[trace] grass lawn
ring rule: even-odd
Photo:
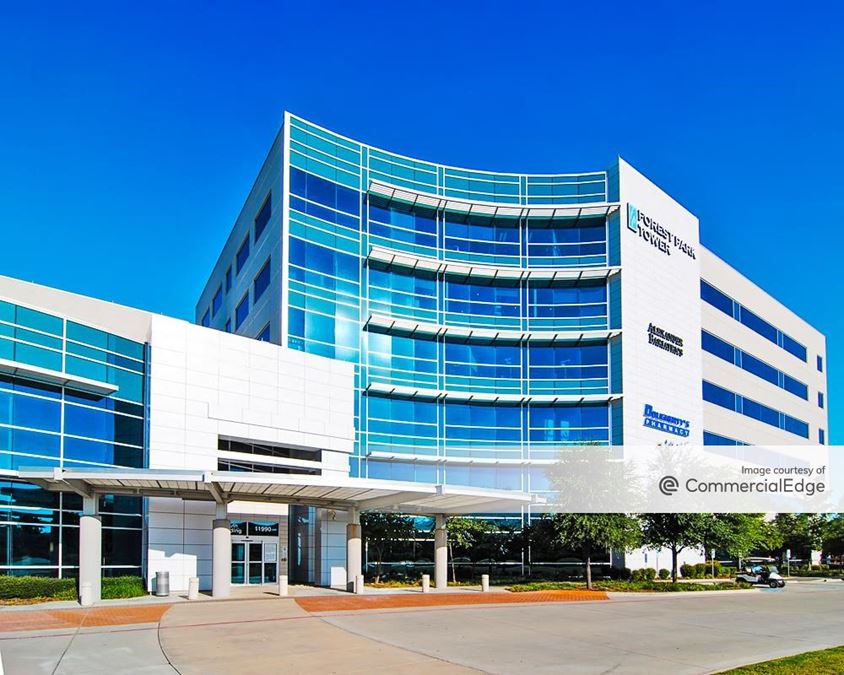
[[[690,582],[676,583],[656,581],[630,581],[602,580],[593,582],[593,590],[628,592],[679,592],[729,590],[742,590],[741,586],[731,582],[697,583]],[[508,590],[515,592],[523,592],[547,590],[585,590],[586,586],[585,582],[536,582],[509,586]]]
[[[839,675],[844,672],[844,647],[837,647],[832,649],[810,652],[788,657],[749,665],[726,671],[721,675]]]

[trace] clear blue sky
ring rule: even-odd
[[[832,441],[844,443],[844,364],[841,189],[844,182],[844,64],[842,6],[783,3],[730,3],[460,2],[209,2],[4,3],[0,34],[0,273],[191,319],[194,302],[287,109],[353,137],[410,155],[468,167],[545,172],[603,169],[620,154],[700,217],[703,242],[828,335]]]

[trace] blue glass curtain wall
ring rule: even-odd
[[[515,282],[387,266],[366,258],[375,246],[440,261],[519,269],[606,268],[608,251],[607,217],[559,211],[555,217],[502,217],[435,209],[421,202],[413,205],[389,201],[367,192],[372,180],[432,195],[504,205],[574,205],[607,202],[607,173],[535,176],[472,171],[431,164],[368,147],[290,117],[289,218],[288,346],[356,364],[360,394],[357,401],[358,442],[351,470],[358,475],[517,488],[509,474],[489,469],[377,461],[377,453],[456,457],[555,459],[560,445],[610,442],[610,418],[608,405],[479,404],[365,395],[370,384],[462,393],[541,395],[607,395],[610,390],[607,340],[575,344],[528,341],[460,341],[424,331],[404,334],[367,325],[371,316],[404,319],[435,327],[498,329],[523,333],[605,331],[612,325],[606,279],[541,282],[526,276]]]
[[[104,396],[0,374],[0,469],[11,470],[57,467],[143,467],[146,461],[145,416],[146,362],[145,345],[100,330],[0,300],[0,358],[113,384],[119,388],[113,395]],[[78,496],[54,494],[24,483],[8,480],[0,483],[0,574],[74,575],[78,562],[78,518],[82,503]],[[142,502],[141,498],[103,497],[104,550],[105,574],[136,574],[140,572],[142,529]]]
[[[560,449],[566,445],[589,444],[607,444],[609,440],[609,408],[604,404],[575,406],[528,404],[511,405],[414,400],[370,395],[363,397],[362,402],[366,409],[367,429],[362,440],[367,452],[431,456],[501,459],[557,459]]]

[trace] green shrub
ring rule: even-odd
[[[598,581],[593,584],[595,590],[604,591],[637,592],[676,592],[734,590],[742,589],[740,585],[721,582],[708,584],[692,583],[660,583],[653,581]],[[570,582],[544,582],[513,585],[508,588],[511,592],[522,592],[548,590],[585,590],[585,584]]]
[[[76,580],[71,578],[57,578],[34,576],[5,576],[0,576],[0,599],[4,600],[13,599],[28,599],[43,598],[76,599]]]
[[[670,576],[670,572],[667,568],[663,568],[659,570],[658,575],[660,579],[665,580],[669,578]]]
[[[77,586],[77,580],[73,578],[57,578],[33,576],[0,576],[0,600],[21,599],[37,599],[74,600],[78,599]],[[102,599],[108,599],[129,598],[147,595],[143,578],[131,576],[107,577],[102,579]]]
[[[631,574],[630,580],[636,582],[644,582],[653,581],[656,577],[657,571],[652,568],[641,568],[633,571]]]
[[[694,566],[687,563],[685,563],[680,566],[680,575],[684,578],[693,578]]]
[[[102,599],[115,599],[139,597],[147,594],[143,578],[134,576],[104,577],[102,583]]]

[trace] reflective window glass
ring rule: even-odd
[[[236,254],[236,274],[240,273],[245,265],[250,253],[250,246],[249,237],[247,236],[242,243]]]
[[[255,303],[260,298],[269,286],[271,273],[270,260],[267,261],[255,278],[254,283],[254,289],[253,294]]]
[[[254,240],[257,242],[268,224],[272,210],[272,193],[269,193],[266,198],[254,220]]]
[[[235,315],[235,330],[239,329],[248,316],[249,310],[249,294],[247,293],[237,305]]]

